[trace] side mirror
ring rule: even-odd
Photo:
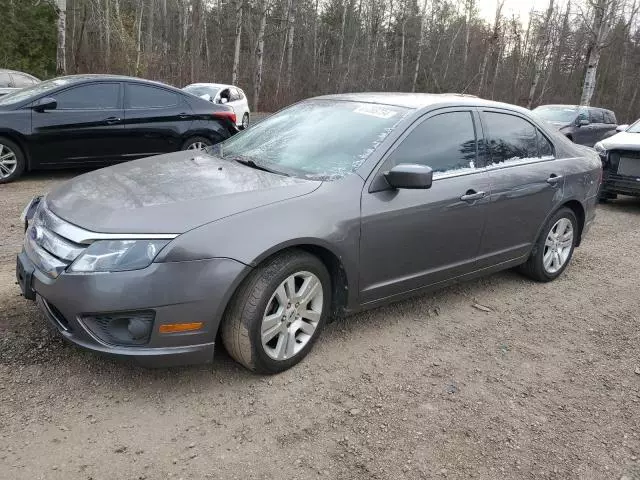
[[[622,132],[627,130],[629,127],[629,125],[627,124],[622,124],[624,125],[619,125],[616,127],[616,131],[618,132]]]
[[[220,104],[224,104],[228,103],[228,99],[225,97],[221,97],[219,101]]]
[[[427,166],[416,164],[398,164],[389,171],[383,174],[390,186],[395,189],[427,189],[432,186],[433,172],[431,168]]]
[[[44,112],[46,110],[53,110],[57,108],[57,99],[50,97],[44,97],[35,102],[32,108],[36,111],[40,112]]]
[[[590,122],[588,119],[584,118],[579,118],[577,122],[577,126],[586,126],[590,124]]]

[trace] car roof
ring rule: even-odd
[[[210,83],[198,82],[200,83],[193,83],[186,86],[200,86],[218,88],[231,88],[231,87],[235,88],[239,88],[239,87],[232,85],[228,84]]]
[[[549,104],[545,105],[541,105],[535,108],[547,107],[560,108],[576,108],[576,109],[580,108],[595,109],[613,113],[613,111],[602,107],[586,106],[581,105],[559,104]]]
[[[522,112],[530,112],[527,109],[514,105],[483,99],[473,95],[449,93],[436,94],[430,93],[408,93],[396,92],[392,93],[382,92],[370,92],[368,93],[355,93],[328,95],[313,97],[316,99],[359,102],[379,104],[403,107],[412,109],[416,109],[443,104],[451,104],[486,107],[505,108]]]

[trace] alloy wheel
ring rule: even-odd
[[[192,150],[201,151],[208,147],[208,144],[205,143],[200,141],[197,141],[192,143],[187,146],[187,150]]]
[[[572,222],[567,218],[560,218],[553,226],[550,230],[547,236],[544,247],[543,262],[544,268],[548,273],[553,274],[559,271],[566,263],[572,251],[574,238],[574,231]]]
[[[14,151],[5,145],[0,144],[0,178],[7,178],[12,175],[15,171],[17,167],[17,157]]]
[[[320,279],[313,273],[306,271],[301,271],[288,276],[277,288],[271,297],[264,313],[261,326],[261,337],[263,349],[268,356],[275,360],[286,360],[292,358],[306,346],[313,336],[322,316],[323,302],[323,288]]]

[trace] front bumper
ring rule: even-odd
[[[134,359],[144,365],[154,367],[208,362],[212,360],[216,334],[227,302],[250,267],[230,259],[212,259],[185,262],[155,263],[145,269],[125,272],[81,274],[66,272],[53,279],[38,270],[23,251],[18,257],[16,274],[25,298],[34,298],[46,317],[66,339],[80,346],[97,352]],[[143,345],[112,344],[99,337],[89,329],[83,320],[86,316],[136,311],[153,311],[155,315],[149,340]],[[159,333],[159,326],[164,324],[202,322],[204,326],[196,331],[180,333]]]
[[[640,196],[640,178],[636,177],[625,176],[607,172],[605,171],[602,182],[601,189],[601,193],[604,194],[608,193],[635,196]]]

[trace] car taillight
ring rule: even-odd
[[[235,124],[237,120],[236,114],[232,111],[217,111],[213,113],[213,117],[218,118],[223,118],[228,119],[233,123]]]

